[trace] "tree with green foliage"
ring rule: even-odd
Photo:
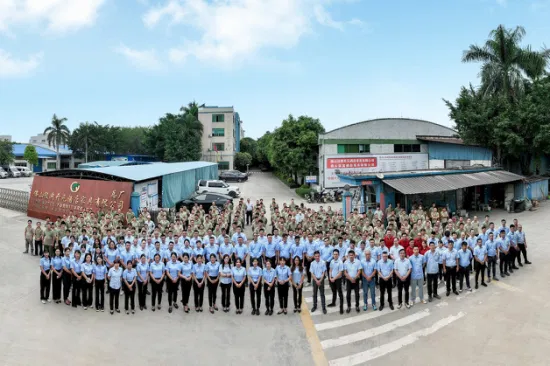
[[[204,107],[204,104],[203,104],[199,106],[195,101],[192,102],[188,103],[187,106],[182,106],[180,109],[181,112],[185,115],[189,114],[193,116],[198,120],[198,115],[199,109],[200,107]]]
[[[37,152],[35,146],[28,144],[30,145],[27,145],[24,151],[24,155],[23,157],[27,162],[33,166],[39,165],[38,164],[39,160]]]
[[[251,165],[257,165],[258,161],[256,159],[258,145],[257,147],[257,141],[252,138],[248,137],[247,137],[240,139],[240,152],[244,153],[248,153],[252,157],[252,161]]]
[[[268,154],[270,146],[272,136],[271,132],[267,131],[263,136],[256,141],[256,152],[254,158],[261,170],[271,170],[271,165],[269,161]]]
[[[247,152],[239,152],[235,154],[234,161],[234,165],[236,169],[242,171],[246,171],[248,166],[252,164],[252,159],[253,161],[251,154]]]
[[[271,164],[283,173],[294,178],[297,183],[298,177],[310,174],[317,171],[318,167],[318,135],[325,132],[324,128],[319,120],[306,116],[301,116],[296,119],[291,114],[287,119],[283,121],[281,126],[275,129],[272,135],[268,152],[268,157]]]
[[[69,128],[65,124],[68,118],[59,118],[54,114],[51,121],[51,125],[44,130],[43,134],[47,136],[48,145],[53,146],[56,150],[56,169],[59,170],[61,165],[61,162],[59,150],[61,145],[65,145],[69,142],[70,136],[70,132]]]
[[[71,137],[69,144],[74,151],[78,151],[79,149],[83,149],[84,151],[85,162],[88,162],[89,147],[93,145],[97,148],[96,144],[103,135],[104,134],[100,132],[102,128],[97,122],[90,123],[86,122],[84,123],[80,123],[79,127],[72,132]]]
[[[5,165],[11,164],[14,160],[15,158],[13,152],[13,143],[9,141],[1,140],[0,141],[0,164]]]

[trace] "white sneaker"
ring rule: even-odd
[[[427,304],[427,301],[423,299],[423,300],[420,301],[424,304]]]
[[[401,309],[402,305],[402,303],[400,303],[397,307],[397,309]]]
[[[41,300],[42,304],[46,304],[46,301],[45,300]]]
[[[84,310],[87,310],[87,307],[85,305]]]
[[[50,302],[53,300],[49,299],[47,301],[48,303],[52,303]]]
[[[411,306],[410,303],[408,303],[405,305],[407,309],[410,309]]]
[[[409,304],[409,306],[412,306],[410,307],[414,306],[414,302],[411,301]]]
[[[468,291],[471,292],[472,292],[472,288],[468,288]]]

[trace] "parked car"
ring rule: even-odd
[[[18,167],[6,165],[2,165],[2,168],[8,173],[8,177],[11,177],[16,178],[21,177],[21,174],[17,168]]]
[[[237,170],[227,170],[219,173],[219,179],[227,182],[228,181],[240,182],[247,181],[249,176],[245,173],[241,172]]]
[[[0,168],[0,178],[3,179],[7,178],[8,177],[8,173],[1,167]]]
[[[180,208],[184,206],[191,210],[195,204],[202,205],[204,210],[208,212],[208,211],[214,202],[218,207],[223,207],[223,205],[229,201],[233,201],[232,197],[226,195],[215,193],[195,193],[188,198],[177,203],[176,204],[176,212],[178,212]]]
[[[26,167],[16,167],[19,171],[22,177],[31,177],[33,174],[33,172],[29,169]]]
[[[231,186],[220,180],[199,180],[196,189],[197,193],[217,193],[221,194],[228,195],[234,198],[238,197],[240,194],[240,189],[235,186]]]

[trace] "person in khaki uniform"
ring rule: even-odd
[[[50,256],[53,256],[53,247],[55,240],[56,237],[54,229],[52,229],[51,224],[52,223],[48,223],[46,228],[44,231],[44,251],[48,251],[50,254]]]
[[[32,255],[36,256],[40,255],[41,257],[43,254],[43,249],[44,231],[41,225],[41,222],[37,222],[36,227],[34,233],[35,243],[34,254]]]
[[[25,235],[25,251],[22,253],[26,254],[29,253],[29,246],[31,250],[31,254],[34,254],[34,248],[33,244],[34,234],[34,230],[32,226],[32,220],[28,220],[28,224],[25,228],[24,237]]]

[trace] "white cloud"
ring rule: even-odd
[[[1,49],[0,50],[0,78],[10,78],[23,77],[28,75],[38,67],[43,56],[41,52],[30,56],[26,59],[18,59],[14,58],[11,54]]]
[[[29,25],[34,25],[45,26],[48,31],[55,32],[62,32],[74,30],[93,25],[97,18],[99,10],[106,0],[0,0],[0,32],[11,33],[13,28]]]
[[[162,64],[158,57],[156,52],[154,49],[144,50],[138,50],[130,48],[122,44],[114,50],[116,52],[124,56],[131,64],[140,69],[147,70],[158,70],[162,68]]]
[[[349,0],[167,0],[163,5],[150,8],[142,18],[146,27],[153,28],[162,24],[169,25],[182,24],[199,32],[199,37],[194,39],[186,38],[182,47],[169,49],[168,54],[171,61],[178,63],[191,56],[206,62],[230,64],[257,56],[259,51],[268,48],[290,48],[296,45],[305,34],[312,32],[314,23],[342,30],[347,26],[363,24],[360,20],[338,21],[333,19],[327,8],[333,2],[349,2]]]

